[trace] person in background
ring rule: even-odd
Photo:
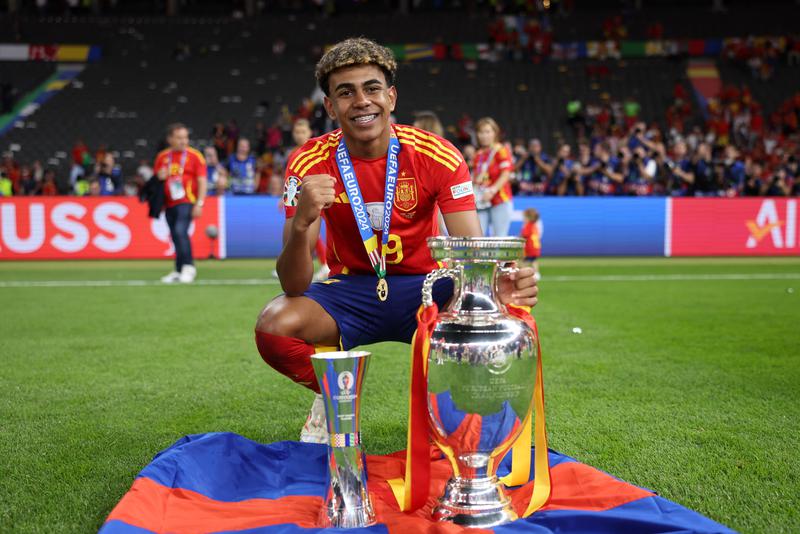
[[[516,167],[520,195],[540,196],[544,195],[548,179],[548,173],[547,169],[550,162],[550,157],[542,151],[541,141],[537,138],[529,140],[527,151],[519,158]]]
[[[702,141],[698,146],[696,150],[694,164],[694,196],[716,196],[717,192],[717,185],[715,180],[713,164],[710,145]]]
[[[298,149],[307,143],[311,137],[312,132],[309,120],[304,118],[300,118],[295,121],[292,128],[292,136],[294,147],[288,151],[290,159]],[[313,281],[321,281],[327,279],[330,272],[327,260],[325,244],[320,234],[316,241],[314,251],[320,266],[313,276]]]
[[[463,156],[466,163],[470,169],[474,167],[475,156],[477,152],[476,147],[471,144],[467,144],[462,147],[461,151]]]
[[[645,147],[641,144],[630,150],[626,147],[621,148],[624,154],[623,164],[626,169],[624,187],[627,194],[631,196],[648,196],[652,194],[653,190],[653,182],[656,174],[657,166],[656,162],[648,156]]]
[[[576,162],[575,168],[570,180],[567,184],[566,189],[566,194],[571,195],[583,196],[585,193],[585,184],[593,174],[599,171],[602,165],[601,161],[594,156],[588,142],[583,141],[578,144],[578,159]]]
[[[5,169],[0,168],[0,197],[9,197],[13,196],[13,184],[7,175]]]
[[[235,153],[229,156],[226,167],[228,172],[229,191],[235,195],[249,195],[254,194],[258,187],[259,176],[256,158],[250,153],[250,141],[243,137],[238,139]]]
[[[227,170],[219,161],[217,153],[217,149],[213,146],[207,146],[204,150],[204,154],[206,161],[208,195],[212,196],[219,195],[224,195],[228,184],[228,177]]]
[[[27,165],[22,165],[20,172],[20,176],[21,194],[28,196],[37,196],[40,192],[40,183],[37,183],[35,176],[31,168]]]
[[[163,182],[165,195],[166,217],[176,254],[174,270],[160,280],[165,283],[190,283],[194,281],[197,272],[193,260],[189,230],[192,219],[201,217],[207,190],[206,163],[202,154],[190,146],[188,128],[180,123],[174,123],[167,127],[167,136],[168,148],[158,154],[154,166],[158,180]]]
[[[575,165],[575,161],[571,158],[571,148],[569,144],[563,143],[559,148],[557,154],[557,159],[550,165],[543,167],[548,171],[549,177],[546,189],[546,194],[552,196],[556,195],[561,196],[566,192],[567,184],[573,173]]]
[[[619,158],[612,157],[610,149],[607,142],[599,142],[594,149],[594,153],[597,160],[600,164],[594,172],[590,174],[586,183],[586,194],[590,196],[613,196],[622,190],[622,184],[624,179]]]
[[[694,192],[695,174],[695,168],[694,164],[688,155],[688,150],[686,142],[682,141],[678,141],[675,145],[673,151],[670,168],[672,176],[670,188],[672,196],[693,196]]]
[[[121,195],[123,192],[123,180],[121,168],[116,164],[114,156],[110,152],[106,152],[103,156],[102,160],[98,160],[96,166],[94,179],[98,182],[101,190],[100,194],[104,196],[113,195]]]
[[[538,263],[538,259],[541,254],[541,227],[540,216],[538,212],[535,208],[527,208],[524,212],[524,222],[520,236],[525,239],[524,254],[526,263],[534,269],[534,278],[537,282],[541,278]]]
[[[94,197],[103,196],[103,189],[101,183],[96,179],[93,178],[88,181],[87,188],[87,192],[86,196]]]
[[[485,235],[492,235],[496,237],[507,237],[510,226],[512,211],[512,195],[510,181],[510,174],[513,169],[513,161],[509,149],[500,142],[500,128],[496,121],[488,116],[478,120],[476,124],[476,131],[480,148],[476,154],[473,172],[473,181],[475,185],[475,199],[481,226]]]
[[[431,111],[424,111],[415,113],[415,119],[413,126],[435,134],[443,138],[445,134],[443,126],[437,115]]]
[[[58,191],[56,183],[56,175],[54,169],[48,169],[44,171],[43,180],[41,191],[41,196],[54,196],[58,195]]]

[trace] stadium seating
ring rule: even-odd
[[[0,83],[11,83],[19,94],[24,94],[32,90],[48,78],[55,70],[54,65],[41,62],[0,61]]]
[[[105,17],[20,19],[19,34],[25,42],[66,42],[99,44],[104,49],[101,61],[88,64],[76,83],[58,94],[31,118],[36,127],[24,122],[1,139],[0,149],[20,144],[19,160],[40,160],[59,169],[59,178],[66,177],[71,144],[80,137],[92,148],[104,144],[117,153],[127,176],[141,159],[152,160],[166,123],[180,120],[190,126],[195,144],[202,144],[214,122],[236,119],[244,136],[252,133],[258,120],[270,126],[283,104],[293,111],[313,91],[313,62],[324,45],[350,35],[367,35],[387,43],[432,42],[431,36],[444,43],[486,41],[487,17],[449,12],[431,12],[417,15],[379,14],[349,14],[326,19],[310,13],[246,20],[200,17]],[[538,136],[551,151],[559,141],[576,141],[566,122],[566,102],[576,97],[585,104],[598,103],[604,93],[617,102],[631,96],[640,103],[642,119],[662,121],[676,81],[685,79],[685,61],[648,58],[606,62],[611,75],[596,80],[586,72],[591,60],[559,62],[478,62],[473,71],[457,61],[408,63],[400,67],[398,120],[410,123],[414,110],[431,109],[439,113],[445,124],[455,124],[464,110],[474,118],[485,115],[495,116],[510,138]],[[671,35],[681,35],[677,24],[698,36],[731,34],[741,30],[727,15],[707,16],[706,10],[696,9],[696,18],[657,8],[627,18],[632,38],[645,18],[660,20]],[[590,9],[563,19],[554,16],[557,39],[567,40],[576,36],[600,38],[601,16]],[[751,84],[754,95],[769,112],[789,95],[785,87],[798,87],[798,70],[778,70],[775,84]],[[22,62],[2,69],[22,81],[13,83],[22,90],[33,87],[55,69],[52,64]],[[737,14],[732,20],[746,19],[751,32],[770,29],[774,34],[783,23],[770,12],[771,27],[766,25],[767,16],[754,10],[752,20]],[[722,65],[723,82],[738,83],[748,76],[744,69]],[[276,57],[271,50],[276,39],[286,43],[286,52]],[[0,29],[12,28],[8,16],[0,17]]]

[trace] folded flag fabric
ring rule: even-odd
[[[327,487],[326,446],[287,441],[264,445],[231,433],[209,433],[186,436],[160,453],[138,475],[131,488],[113,510],[100,530],[101,534],[232,532],[259,534],[329,532],[315,526]],[[431,510],[451,473],[450,464],[432,448],[431,495],[427,505],[413,513],[402,513],[387,480],[402,478],[405,472],[405,451],[367,457],[369,487],[379,524],[363,529],[330,529],[330,532],[385,534],[495,533],[499,534],[568,532],[577,533],[654,533],[677,532],[724,533],[732,530],[695,512],[554,451],[549,452],[553,489],[549,503],[530,517],[491,529],[466,529],[429,520]],[[533,481],[508,491],[518,512],[528,505]],[[499,477],[508,473],[510,454],[498,469]]]

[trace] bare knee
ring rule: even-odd
[[[300,314],[296,312],[287,300],[286,296],[281,296],[268,303],[260,313],[255,326],[255,330],[269,334],[288,337],[300,337],[300,333],[303,327]]]

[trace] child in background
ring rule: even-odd
[[[524,250],[525,260],[535,271],[534,277],[538,282],[540,275],[537,260],[541,253],[540,222],[539,212],[534,208],[527,208],[524,212],[524,223],[522,228],[521,235],[525,240],[525,245]]]

